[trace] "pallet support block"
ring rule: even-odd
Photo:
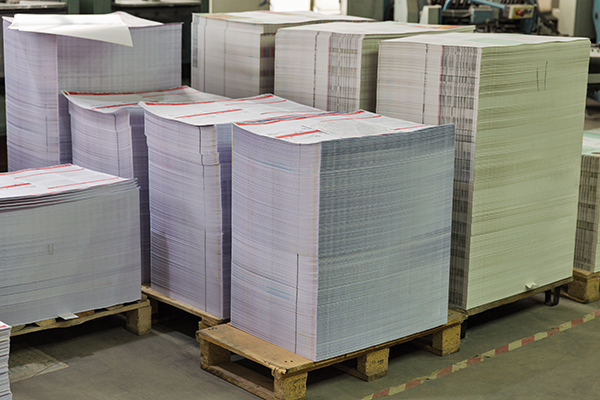
[[[600,272],[593,273],[583,270],[575,268],[573,274],[573,281],[568,284],[568,297],[579,302],[586,303],[594,302],[600,299]]]
[[[389,347],[361,355],[357,359],[357,372],[363,376],[362,379],[368,382],[387,376],[388,371]]]
[[[145,306],[131,311],[126,312],[126,329],[131,332],[139,336],[147,334],[151,331],[151,319],[152,309],[149,303]]]
[[[430,350],[434,353],[441,356],[452,354],[459,351],[460,347],[461,331],[461,325],[459,324],[437,332],[433,333],[432,338],[432,345]]]
[[[275,370],[273,374],[274,378],[274,398],[277,400],[301,400],[306,399],[306,383],[308,374],[304,373],[288,376]]]
[[[231,357],[231,352],[206,340],[200,340],[201,360],[201,369],[207,369],[208,367],[215,366],[230,361]]]

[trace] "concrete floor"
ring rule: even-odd
[[[15,400],[64,399],[231,399],[244,400],[256,397],[200,369],[199,365],[200,351],[193,335],[198,319],[179,312],[172,320],[154,325],[151,334],[138,337],[123,329],[124,321],[120,316],[109,317],[68,329],[40,332],[13,338],[11,344],[11,365],[14,379],[21,379],[11,384]],[[600,399],[600,317],[555,335],[494,357],[477,364],[391,396],[396,399],[571,399]],[[462,339],[460,352],[446,357],[439,357],[410,345],[401,345],[392,349],[388,377],[367,383],[330,367],[309,373],[307,399],[361,399],[391,387],[397,386],[458,362],[570,321],[600,309],[600,302],[584,305],[563,298],[557,307],[544,306],[542,294],[470,318],[466,339]]]

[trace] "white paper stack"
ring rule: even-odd
[[[426,330],[447,322],[453,172],[454,168],[454,129],[452,125],[428,126],[359,111],[234,124],[232,191],[232,325],[249,333],[312,360],[319,361]]]
[[[598,227],[600,223],[600,198],[598,177],[600,173],[600,131],[586,131],[583,135],[583,144],[581,164],[581,171],[579,191],[579,204],[577,218],[577,225],[575,247],[574,267],[591,272],[600,272],[600,258],[598,255],[598,249],[600,249],[598,235]]]
[[[140,209],[142,261],[142,283],[150,283],[150,221],[148,197],[148,153],[144,128],[144,110],[137,104],[141,101],[150,101],[174,103],[193,102],[224,99],[223,97],[204,93],[188,87],[179,87],[160,91],[124,93],[106,93],[62,92],[69,101],[69,112],[71,116],[71,127],[73,163],[97,171],[131,179],[135,178],[140,188]]]
[[[325,110],[350,112],[359,109],[376,111],[377,66],[379,42],[386,39],[411,36],[427,33],[470,32],[474,31],[474,26],[456,26],[422,25],[388,21],[365,24],[355,24],[343,22],[280,29],[276,35],[275,78],[275,94],[308,105]]]
[[[567,278],[572,274],[585,102],[589,43],[588,39],[499,34],[449,34],[445,35],[427,35],[381,42],[378,89],[378,113],[428,124],[454,123],[456,127],[456,157],[450,303],[465,309],[471,309]]]
[[[8,361],[10,349],[10,337],[11,327],[8,325],[0,321],[0,400],[12,400],[12,394],[10,390],[10,384],[8,374]]]
[[[255,98],[184,104],[140,103],[146,111],[145,131],[148,143],[151,229],[151,280],[153,289],[220,318],[229,318],[231,246],[231,131],[233,122],[265,118],[269,116],[295,115],[318,111],[271,95],[263,95]]]
[[[8,162],[8,167],[11,171],[71,162],[71,143],[67,102],[61,94],[61,90],[86,91],[133,91],[167,89],[181,85],[181,24],[163,24],[141,19],[122,13],[102,15],[64,15],[60,16],[36,15],[16,15],[15,20],[4,18],[4,37]]]
[[[193,14],[192,27],[192,60],[191,85],[198,90],[234,98],[254,96],[274,92],[274,68],[275,34],[279,28],[336,21],[366,22],[371,20],[365,18],[342,15],[329,15],[306,11],[284,12],[252,11],[247,12],[216,14]]]
[[[0,174],[0,287],[0,319],[13,326],[82,312],[140,299],[140,247],[139,190],[135,181],[93,171],[74,165],[62,165]]]

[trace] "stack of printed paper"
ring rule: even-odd
[[[11,327],[4,323],[0,321],[0,400],[12,400],[12,395],[10,389],[10,384],[8,374],[8,362],[10,346],[10,337]]]
[[[450,301],[455,306],[470,309],[568,278],[572,273],[577,215],[578,188],[590,42],[586,39],[502,34],[452,34],[426,35],[380,42],[378,113],[426,124],[454,123],[456,127],[456,159]]]
[[[166,25],[133,17],[123,13],[102,15],[16,15],[14,19],[4,18],[4,37],[8,162],[8,167],[11,171],[71,162],[71,143],[67,102],[61,94],[61,90],[86,91],[132,91],[166,89],[181,86],[181,24]]]
[[[74,313],[97,309],[140,299],[140,247],[139,190],[134,181],[96,172],[74,165],[62,165],[0,174],[0,278],[0,315],[3,321],[13,326],[57,317],[72,318]]]
[[[280,29],[276,35],[275,70],[275,94],[304,104],[331,111],[353,111],[360,109],[375,111],[376,105],[377,70],[378,49],[380,40],[416,35],[426,33],[469,32],[474,31],[474,26],[456,26],[422,25],[394,22],[381,22],[365,24],[355,24],[343,22]]]
[[[268,116],[297,115],[317,110],[270,95],[263,95],[255,98],[184,104],[148,103],[141,104],[146,111],[145,129],[148,142],[151,230],[151,280],[153,289],[220,318],[229,318],[231,246],[231,139],[232,122],[264,118]]]
[[[140,213],[142,249],[142,283],[150,283],[150,222],[148,198],[148,153],[144,128],[144,110],[137,104],[141,101],[173,102],[180,103],[224,99],[221,96],[206,94],[187,87],[180,87],[161,91],[124,93],[101,93],[67,92],[63,93],[69,101],[69,112],[71,116],[71,129],[73,156],[73,162],[83,167],[125,178],[136,179],[140,188]]]
[[[220,14],[193,14],[192,27],[192,62],[191,81],[192,87],[202,91],[235,98],[253,96],[274,92],[274,66],[275,34],[278,29],[285,27],[336,21],[348,21],[359,22],[372,21],[365,18],[341,15],[327,15],[308,11],[284,12],[253,11],[247,12]]]
[[[581,172],[579,192],[579,203],[577,219],[577,225],[575,249],[574,267],[594,273],[600,271],[600,257],[598,257],[598,240],[598,226],[600,222],[600,195],[598,178],[600,174],[600,131],[588,131],[583,133],[583,153],[581,163]]]
[[[232,205],[232,325],[260,338],[315,361],[337,356],[435,327],[447,322],[453,172],[454,168],[454,129],[452,125],[428,126],[359,111],[351,114],[340,113],[239,123],[234,126]]]

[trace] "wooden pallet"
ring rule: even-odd
[[[199,325],[199,329],[202,329],[227,323],[230,319],[222,319],[214,316],[206,312],[175,299],[171,298],[152,289],[150,285],[142,285],[142,293],[148,296],[153,304],[151,305],[154,313],[157,308],[157,302],[164,303],[184,311],[200,318]]]
[[[264,399],[271,400],[296,400],[305,399],[307,372],[333,365],[366,381],[370,381],[387,376],[389,351],[390,347],[430,335],[434,335],[431,347],[437,354],[444,355],[458,352],[460,345],[460,327],[466,316],[462,313],[449,309],[448,323],[439,327],[348,354],[317,362],[312,361],[276,346],[233,327],[229,324],[221,325],[198,331],[196,336],[201,348],[201,367],[205,370]],[[273,380],[230,360],[232,353],[236,354],[270,369]],[[340,363],[353,359],[357,359],[357,368],[350,368]]]
[[[594,302],[600,299],[600,272],[594,273],[579,269],[574,268],[573,275],[573,281],[568,284],[568,290],[563,296],[582,303],[587,303]]]
[[[126,315],[126,329],[137,335],[143,335],[149,333],[151,329],[151,308],[149,300],[143,296],[142,300],[137,301],[130,303],[122,304],[100,309],[76,313],[77,318],[64,320],[60,318],[55,318],[36,322],[32,324],[13,326],[11,330],[11,337],[49,329],[70,327],[82,324],[88,321],[111,315],[123,313]]]
[[[573,280],[573,276],[565,279],[546,285],[521,293],[496,301],[476,307],[464,311],[469,317],[497,307],[515,302],[522,299],[527,298],[546,291],[546,301],[548,305],[557,305],[548,303],[549,294],[552,295],[560,294],[560,288],[564,285],[568,284]],[[555,296],[553,301],[557,303],[559,298]]]

